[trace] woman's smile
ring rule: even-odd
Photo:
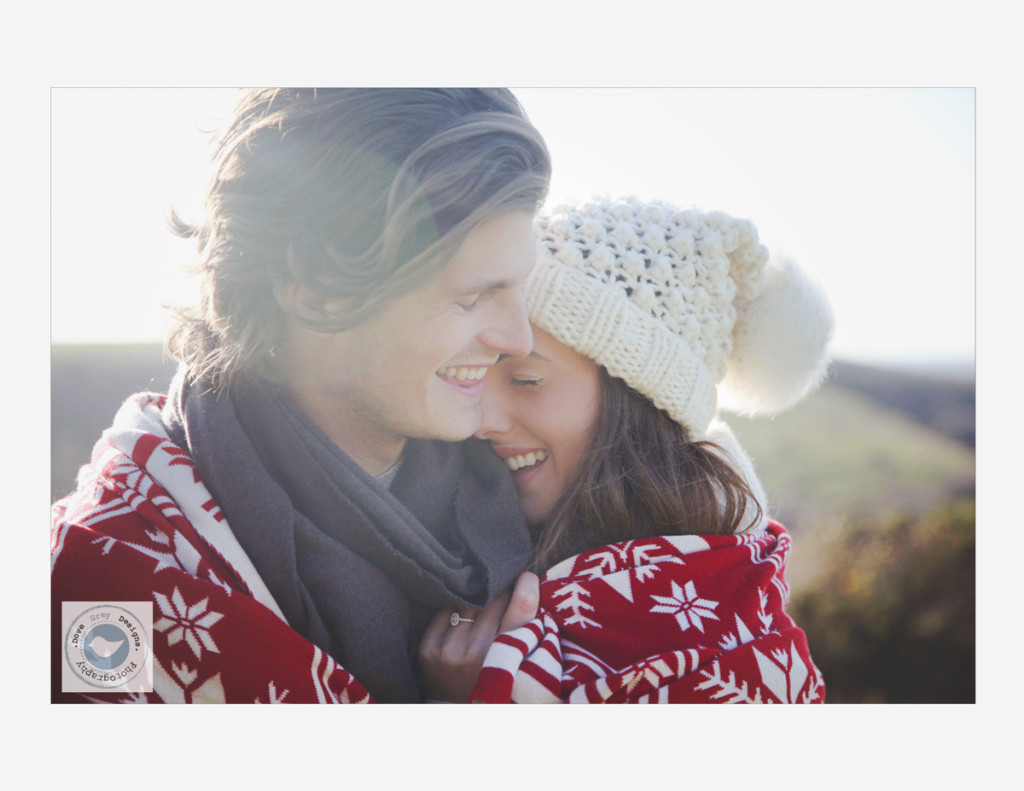
[[[590,439],[600,405],[598,368],[596,364],[556,340],[544,331],[534,328],[534,350],[527,356],[501,358],[484,379],[484,393],[481,399],[481,428],[477,436],[490,441],[494,452],[503,459],[511,472],[527,520],[532,524],[542,524],[553,512],[555,505],[574,479],[579,462]]]

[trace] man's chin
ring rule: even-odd
[[[470,438],[479,430],[481,423],[481,417],[479,408],[471,410],[460,410],[460,414],[454,414],[450,412],[435,421],[429,431],[421,438],[439,440],[449,442],[459,442]]]
[[[472,438],[479,427],[478,425],[471,430],[454,430],[441,433],[434,438],[436,439],[448,442],[461,442]]]

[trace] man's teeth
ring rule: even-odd
[[[507,458],[506,463],[511,471],[516,471],[527,467],[531,467],[543,461],[547,458],[547,453],[541,450],[534,452],[530,452],[524,455],[519,455]]]
[[[455,379],[461,381],[475,381],[484,377],[487,372],[487,367],[448,367],[439,369],[437,373],[450,379]]]

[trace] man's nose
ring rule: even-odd
[[[505,400],[500,392],[501,384],[491,378],[499,375],[492,370],[484,379],[484,389],[480,400],[481,420],[480,427],[474,436],[483,439],[495,439],[509,432],[512,427],[511,417],[506,407]]]
[[[509,292],[494,323],[480,336],[480,340],[490,348],[507,355],[516,357],[529,355],[533,348],[533,337],[524,296],[521,288],[516,288]]]

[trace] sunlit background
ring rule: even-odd
[[[549,144],[555,169],[549,203],[601,193],[665,200],[751,219],[769,248],[790,253],[821,282],[833,302],[837,323],[830,380],[795,410],[771,420],[729,420],[753,460],[769,495],[771,513],[791,530],[796,548],[787,573],[793,588],[791,611],[807,632],[813,656],[826,678],[829,702],[967,702],[975,697],[975,266],[975,91],[968,89],[607,89],[516,89],[524,108]],[[54,500],[73,488],[76,471],[126,395],[144,389],[164,390],[174,368],[161,354],[166,303],[188,300],[192,287],[179,273],[194,251],[164,227],[172,205],[188,220],[197,214],[206,175],[208,135],[233,106],[235,89],[56,89],[51,92],[51,495]]]
[[[523,89],[514,91],[549,144],[554,164],[551,202],[598,193],[666,199],[683,206],[722,210],[754,221],[768,247],[790,252],[823,283],[833,302],[838,320],[833,352],[843,359],[906,365],[971,364],[974,351],[974,91],[964,89]],[[207,134],[229,110],[237,95],[234,89],[91,89],[52,90],[52,343],[158,342],[164,335],[163,301],[184,299],[191,293],[177,272],[193,251],[165,229],[164,218],[173,204],[187,217],[197,212],[207,166]]]

